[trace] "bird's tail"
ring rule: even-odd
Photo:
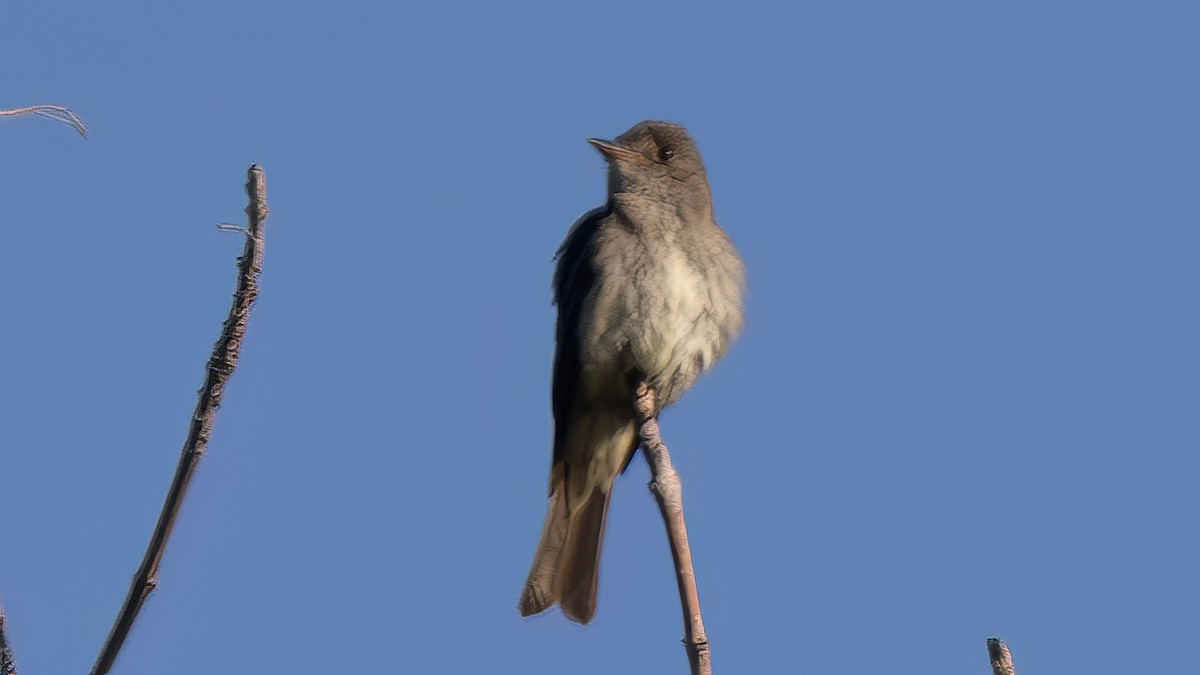
[[[565,481],[560,481],[552,492],[542,535],[532,567],[519,603],[522,617],[544,612],[556,603],[560,605],[565,616],[584,625],[593,618],[596,608],[599,563],[611,493],[602,491],[598,486],[581,502],[568,509]]]

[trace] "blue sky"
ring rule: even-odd
[[[185,434],[205,360],[226,311],[241,240],[214,227],[241,218],[246,165],[264,164],[271,201],[263,292],[234,381],[148,607],[118,663],[118,673],[292,672],[667,673],[686,669],[669,553],[641,459],[620,479],[609,523],[596,622],[582,629],[555,613],[523,621],[514,608],[540,530],[550,449],[549,372],[553,347],[552,254],[574,218],[603,201],[604,163],[584,139],[618,134],[645,117],[687,124],[705,155],[719,219],[747,258],[749,330],[728,358],[661,420],[683,482],[701,595],[719,673],[987,673],[985,636],[1005,636],[1023,673],[1188,672],[1197,618],[1200,338],[1197,200],[1200,175],[1199,9],[1192,3],[866,3],[718,4],[216,3],[7,3],[0,11],[0,105],[69,104],[92,128],[88,141],[47,120],[0,120],[0,286],[6,289],[0,466],[4,511],[0,590],[23,673],[81,672],[91,664],[140,558]]]

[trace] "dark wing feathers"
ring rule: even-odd
[[[612,210],[611,204],[588,212],[577,221],[556,253],[557,264],[554,276],[554,301],[558,308],[556,339],[557,344],[553,371],[552,390],[552,406],[555,422],[553,465],[558,465],[564,454],[567,429],[580,367],[577,331],[584,302],[594,283],[591,249],[596,233]]]

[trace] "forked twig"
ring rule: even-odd
[[[652,478],[649,487],[655,497],[665,524],[674,562],[683,615],[685,634],[684,643],[688,656],[692,675],[712,675],[711,654],[702,618],[695,576],[684,517],[681,482],[673,467],[668,450],[661,438],[657,421],[654,390],[644,383],[640,383],[634,398],[642,450],[651,470]]]
[[[26,107],[13,109],[0,109],[0,117],[12,117],[30,115],[46,118],[66,124],[71,127],[83,137],[87,139],[87,130],[86,126],[80,117],[67,107],[54,105],[35,105]]]
[[[17,671],[14,658],[7,638],[6,629],[6,615],[2,605],[0,605],[0,675],[16,675]]]
[[[255,164],[249,168],[246,190],[250,200],[246,212],[250,220],[244,251],[239,261],[239,275],[231,309],[207,365],[205,378],[176,471],[150,542],[140,567],[134,576],[124,604],[92,670],[92,675],[103,675],[109,671],[144,603],[157,586],[159,565],[189,484],[201,458],[206,451],[217,410],[223,397],[225,385],[237,364],[251,309],[259,291],[258,280],[263,264],[264,225],[268,212],[265,178],[262,168]]]
[[[994,637],[989,637],[986,642],[989,656],[989,660],[993,671],[993,675],[1015,675],[1015,671],[1010,650],[1006,643],[1001,639]]]

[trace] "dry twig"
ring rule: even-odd
[[[207,365],[205,379],[175,474],[145,556],[134,578],[123,606],[92,670],[92,675],[103,675],[109,671],[144,603],[157,586],[159,565],[189,484],[201,458],[206,451],[215,417],[223,397],[225,385],[237,364],[251,309],[259,291],[258,280],[263,264],[264,225],[268,212],[265,179],[262,168],[255,164],[249,168],[246,189],[250,200],[246,211],[250,221],[244,251],[239,261],[239,275],[232,306]]]
[[[1010,650],[1004,641],[995,637],[989,637],[986,642],[989,656],[989,660],[993,671],[993,675],[1015,675],[1015,671]]]
[[[64,106],[50,105],[35,105],[22,108],[10,109],[0,109],[0,117],[13,117],[30,115],[42,117],[63,123],[71,127],[86,139],[88,130],[81,118],[72,111]]]
[[[711,675],[711,655],[702,618],[683,510],[681,482],[671,462],[668,450],[660,436],[655,409],[655,391],[642,382],[637,388],[635,404],[643,453],[650,467],[652,478],[649,487],[656,499],[666,527],[673,558],[681,601],[685,633],[684,643],[693,675]]]
[[[0,605],[0,675],[16,675],[17,671],[14,658],[9,644],[7,639],[6,628],[6,616],[2,605]]]

